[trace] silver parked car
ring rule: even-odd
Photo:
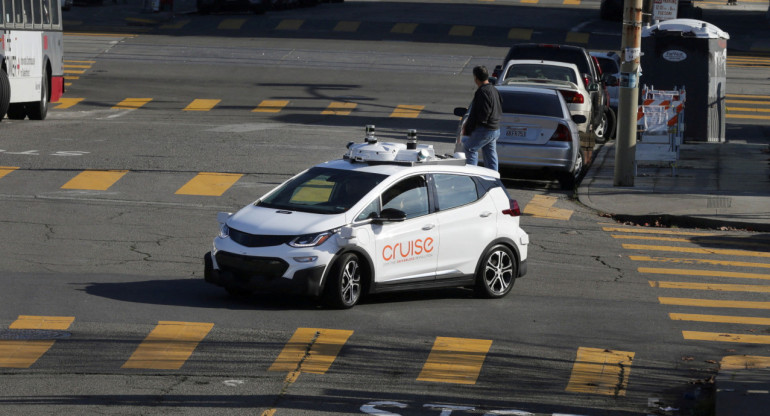
[[[555,175],[563,189],[573,189],[584,165],[583,157],[580,147],[577,124],[587,122],[584,115],[571,115],[563,96],[556,90],[518,86],[497,86],[503,102],[502,117],[500,125],[501,135],[497,142],[497,149],[500,168],[514,171],[542,172],[544,177],[551,177]],[[459,107],[454,110],[455,115],[462,117],[458,130],[458,143],[469,109]]]

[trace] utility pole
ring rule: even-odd
[[[639,92],[639,71],[641,51],[642,6],[642,0],[625,0],[624,6],[621,54],[622,58],[618,114],[618,128],[615,151],[614,186],[634,186],[635,170],[635,158],[637,127],[637,111]]]

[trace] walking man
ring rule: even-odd
[[[485,66],[476,66],[473,70],[474,81],[478,87],[473,98],[469,115],[463,128],[462,136],[462,142],[466,155],[466,165],[478,165],[478,151],[481,150],[483,154],[485,167],[498,171],[498,158],[496,148],[496,142],[500,135],[499,123],[502,110],[502,100],[497,90],[489,81],[489,74]]]

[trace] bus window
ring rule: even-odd
[[[33,9],[32,0],[25,0],[23,1],[24,13],[24,20],[25,24],[32,24],[33,22],[32,15]]]
[[[60,8],[60,4],[59,0],[51,0],[51,13],[53,18],[51,23],[55,26],[59,26],[60,22],[59,21]]]
[[[42,0],[42,5],[41,9],[42,17],[42,23],[48,25],[50,25],[51,21],[50,16],[50,0]]]
[[[46,8],[45,0],[41,1],[37,1],[32,3],[33,7],[33,11],[34,23],[38,25],[43,22],[42,17],[43,13],[47,14],[48,12]],[[47,15],[45,20],[48,20]]]
[[[23,24],[24,22],[22,0],[14,0],[14,9],[13,7],[15,18],[14,16],[14,21],[19,24]]]
[[[4,25],[5,19],[4,2],[2,1],[0,1],[0,26]]]

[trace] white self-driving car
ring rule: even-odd
[[[465,159],[459,155],[436,156],[432,145],[417,144],[414,130],[406,144],[377,142],[372,126],[368,126],[364,143],[350,143],[343,159],[322,163],[302,172],[235,214],[219,213],[220,232],[213,242],[213,249],[205,257],[205,280],[239,296],[261,291],[281,291],[320,297],[327,306],[350,309],[366,294],[392,291],[462,286],[475,288],[479,295],[490,298],[503,297],[510,291],[516,279],[526,274],[528,234],[519,227],[520,208],[503,187],[497,172],[481,167],[465,165]]]

